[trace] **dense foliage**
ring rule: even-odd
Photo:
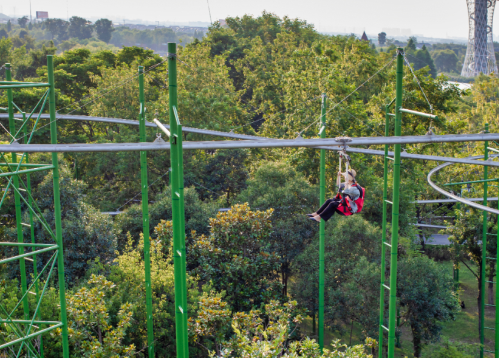
[[[191,357],[261,357],[271,355],[287,357],[369,357],[376,354],[379,317],[380,240],[382,236],[383,157],[351,153],[358,182],[367,189],[364,209],[360,215],[334,218],[326,224],[326,324],[333,337],[349,332],[350,341],[334,341],[330,350],[321,354],[317,342],[303,328],[308,317],[315,319],[318,308],[318,224],[304,216],[318,208],[319,150],[312,148],[257,149],[184,151],[188,313],[190,325],[189,351]],[[178,112],[183,126],[286,139],[318,137],[321,100],[327,105],[326,136],[384,136],[386,107],[395,96],[394,45],[382,32],[379,40],[390,46],[380,49],[352,36],[328,36],[318,33],[310,23],[264,12],[261,16],[228,18],[226,27],[216,21],[203,38],[200,33],[186,39],[178,48]],[[65,267],[72,356],[147,356],[144,247],[139,153],[106,153],[67,153],[59,156]],[[140,108],[138,96],[138,66],[143,66],[145,77],[146,119],[168,122],[168,73],[165,59],[159,55],[167,41],[180,42],[181,34],[165,29],[138,31],[124,27],[114,28],[106,18],[93,23],[75,16],[68,21],[55,19],[34,25],[23,22],[0,29],[0,63],[10,62],[15,81],[47,81],[47,54],[54,55],[57,111],[61,113],[137,120]],[[458,297],[449,273],[438,263],[420,255],[419,245],[428,231],[420,231],[413,223],[444,223],[442,217],[456,216],[446,223],[452,241],[451,258],[463,267],[471,262],[481,267],[481,213],[463,210],[454,205],[414,205],[414,200],[439,198],[425,180],[434,162],[403,159],[401,166],[398,295],[402,328],[412,339],[414,356],[448,356],[459,350],[465,358],[469,348],[447,340],[437,344],[443,323],[454,319],[459,312]],[[471,91],[461,91],[438,72],[456,72],[462,61],[463,49],[458,46],[420,46],[413,37],[405,46],[403,108],[439,115],[435,120],[404,114],[401,133],[408,135],[478,133],[489,123],[489,132],[499,132],[498,76],[478,76]],[[169,151],[147,152],[149,223],[155,347],[158,356],[175,356],[174,270],[172,256],[172,215]],[[57,119],[59,143],[123,143],[139,141],[138,127],[134,125]],[[53,243],[54,217],[52,174],[39,171],[31,175],[36,215],[33,226],[34,239],[40,243]],[[461,157],[483,154],[483,143],[403,144],[408,153]],[[0,301],[9,313],[20,298],[19,265],[0,265]],[[484,177],[484,168],[454,165],[433,176],[438,186],[453,180],[478,180]],[[58,284],[44,272],[40,286],[48,285],[39,316],[47,320],[58,320]],[[6,190],[2,209],[1,241],[16,241],[14,192]],[[14,102],[29,114],[45,90],[27,88],[14,91]],[[335,195],[338,157],[335,151],[326,151],[326,196]],[[61,356],[60,337],[55,332],[43,338],[45,357]],[[42,118],[33,134],[32,143],[50,143],[48,120]],[[16,326],[0,325],[0,345],[18,336]],[[480,198],[482,186],[472,185],[458,194]],[[38,272],[51,262],[49,253],[38,254]],[[368,343],[351,347],[354,327]],[[184,133],[184,141],[211,140],[202,134]],[[31,155],[31,162],[50,163],[50,155]],[[496,234],[496,217],[487,220],[487,233]],[[388,166],[388,197],[391,201],[393,172]],[[148,126],[146,141],[156,140],[156,132]],[[21,202],[24,223],[29,221],[28,206]],[[392,214],[388,205],[387,235],[390,239]],[[27,260],[28,282],[32,282],[33,265]],[[489,281],[495,281],[493,266],[486,266]],[[0,108],[7,105],[7,92],[1,91]],[[31,314],[36,309],[35,297],[28,295]],[[31,240],[30,229],[23,227],[24,241]],[[498,195],[497,187],[489,187],[489,197]],[[22,317],[22,305],[13,310],[16,317]],[[495,255],[497,247],[488,245],[488,255]],[[10,135],[3,131],[0,140],[11,141]],[[5,154],[1,162],[12,161],[11,154]],[[497,169],[489,168],[489,178],[497,174]],[[31,118],[28,125],[32,131],[36,118]],[[2,250],[3,257],[18,252]],[[389,122],[388,133],[393,136],[393,124]],[[363,149],[384,150],[381,145]],[[8,121],[2,118],[0,122],[7,129]]]

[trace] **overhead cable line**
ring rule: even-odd
[[[388,66],[394,62],[396,57],[394,55],[393,58],[389,61],[381,68],[374,74],[371,76],[354,90],[351,92],[341,100],[334,105],[331,109],[326,112],[326,115],[330,113],[332,111],[338,106],[350,97],[366,84],[368,82],[377,75],[381,72]],[[303,132],[304,132],[310,128],[310,127],[318,122],[322,116],[320,116],[318,120],[308,125],[305,129],[300,132],[300,137]]]
[[[411,72],[419,87],[425,99],[429,106],[431,113],[433,113],[433,107],[430,103],[423,89],[419,80],[415,74],[413,70],[412,66],[409,62],[406,56],[404,56],[404,59]]]
[[[237,127],[231,128],[231,132],[256,123],[260,121],[268,120],[280,114],[291,110],[305,103],[308,103],[322,97],[319,95],[316,96],[311,96],[294,106],[274,113],[267,117],[263,114],[261,118]],[[258,109],[251,104],[239,97],[239,101],[251,107],[253,111],[258,112],[262,111]],[[199,69],[194,68],[188,64],[184,61],[177,57],[177,59],[180,63],[193,70],[199,71]],[[232,92],[224,88],[228,94],[237,94],[232,91]],[[220,86],[220,83],[218,83],[214,80],[210,81]]]

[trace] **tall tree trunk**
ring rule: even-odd
[[[351,320],[351,326],[350,339],[349,346],[353,345],[352,344],[352,340],[353,328],[354,322],[352,318]]]
[[[491,262],[491,265],[489,273],[489,277],[488,281],[490,281],[488,284],[488,289],[487,300],[488,304],[493,305],[495,305],[494,290],[493,283],[495,275],[495,263]]]
[[[313,327],[311,328],[313,328],[313,332],[312,332],[314,336],[316,333],[316,313],[314,312],[312,316],[312,323]]]
[[[488,304],[493,305],[495,305],[494,289],[493,284],[494,283],[488,283]],[[491,277],[490,280],[491,282],[493,279],[493,277]]]
[[[289,263],[283,263],[281,266],[281,278],[283,286],[283,288],[282,292],[284,296],[287,296],[288,281]]]
[[[417,328],[411,324],[411,329],[413,337],[413,341],[414,357],[420,357],[422,348],[421,335]]]

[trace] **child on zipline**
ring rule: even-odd
[[[338,193],[335,198],[326,200],[326,201],[314,214],[307,214],[310,219],[318,222],[322,219],[327,222],[335,213],[345,216],[352,215],[361,211],[363,206],[364,197],[365,193],[365,189],[361,187],[355,181],[356,171],[352,169],[347,170],[345,173],[338,172],[338,182],[339,188]],[[343,175],[345,182],[340,184],[341,175]]]

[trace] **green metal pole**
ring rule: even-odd
[[[147,164],[147,151],[140,151],[141,180],[142,202],[143,231],[144,253],[145,282],[146,296],[147,329],[148,345],[148,357],[154,357],[154,342],[152,292],[151,282],[150,243],[149,218],[148,207],[148,187]],[[145,113],[145,103],[143,66],[139,66],[139,93],[140,109],[139,120],[140,142],[146,142],[147,140],[146,136]]]
[[[64,264],[63,243],[62,232],[61,211],[60,196],[58,160],[57,153],[53,151],[52,155],[53,175],[54,203],[55,233],[58,247],[58,275],[60,299],[60,307],[62,327],[62,336],[63,358],[69,358],[68,330],[66,306],[65,283]],[[49,102],[50,122],[50,128],[51,144],[57,144],[57,128],[56,117],[55,94],[55,82],[54,75],[53,56],[49,55],[47,58],[48,80],[50,84]]]
[[[182,231],[181,194],[180,174],[179,157],[182,153],[181,148],[181,138],[179,141],[180,133],[175,115],[175,110],[177,106],[177,82],[176,43],[168,43],[168,68],[169,90],[169,118],[171,134],[170,139],[171,148],[170,152],[171,162],[171,182],[172,204],[173,238],[173,248],[175,291],[175,306],[176,336],[177,358],[187,358],[189,354],[187,347],[188,343],[187,328],[187,308],[185,304],[186,300],[185,240]]]
[[[396,295],[397,277],[397,258],[399,222],[399,200],[400,178],[400,160],[401,144],[394,144],[394,151],[393,178],[392,230],[390,267],[390,288],[389,311],[388,358],[394,358],[396,323],[397,310],[396,309],[397,299]],[[403,85],[403,49],[399,47],[397,58],[396,82],[395,123],[395,136],[401,136],[401,120],[402,114],[399,109],[402,107]]]
[[[485,317],[484,313],[485,305],[485,292],[486,270],[486,261],[487,253],[486,255],[487,235],[487,212],[483,211],[482,243],[482,256],[481,277],[480,288],[481,286],[480,305],[480,328],[480,341],[481,345],[480,350],[480,358],[483,358],[484,354],[484,331],[485,323],[484,321]],[[488,183],[485,181],[484,184],[483,205],[487,206],[488,187]],[[488,141],[484,141],[484,160],[488,160]],[[484,166],[484,180],[488,179],[488,166]],[[488,122],[485,126],[485,133],[488,133],[489,124],[488,126]]]
[[[381,277],[379,305],[379,334],[378,357],[383,358],[383,342],[384,330],[383,325],[385,322],[385,285],[386,263],[386,217],[388,194],[388,145],[385,144],[385,153],[383,167],[383,217],[381,225]],[[387,138],[390,134],[390,116],[388,115],[390,110],[390,105],[385,107],[385,135]]]
[[[181,275],[182,273],[181,281],[183,283],[182,305],[184,313],[182,315],[184,327],[188,327],[187,293],[186,276],[186,260],[185,229],[185,220],[184,197],[184,184],[183,161],[183,151],[182,144],[183,138],[182,125],[178,125],[177,127],[178,159],[179,190],[180,197],[179,198],[179,210],[181,243],[181,247],[179,250],[181,254]],[[183,341],[184,343],[184,351],[189,352],[187,336]]]
[[[325,220],[320,220],[320,240],[319,247],[320,245],[319,260],[319,296],[318,329],[318,333],[319,345],[322,353],[324,346],[324,308],[325,304],[324,300],[325,284]],[[320,149],[320,201],[321,205],[325,202],[326,184],[325,174],[326,168],[325,169],[326,154],[324,149]],[[327,101],[326,93],[322,95],[321,118],[321,127],[320,138],[326,138],[326,123]]]
[[[36,243],[34,226],[33,213],[32,209],[28,207],[31,242],[34,244]],[[27,189],[29,194],[28,197],[28,204],[31,208],[32,205],[31,184],[30,179],[30,175],[28,172],[27,177]],[[38,277],[37,263],[37,259],[35,254],[32,259],[33,261],[33,273],[34,277]],[[40,342],[39,349],[40,357],[42,358],[44,357],[43,342],[43,336],[39,336]],[[28,139],[27,135],[28,133],[28,126],[24,124],[23,132],[25,143],[27,143]],[[35,283],[35,292],[37,299],[40,299],[38,279]],[[29,155],[27,152],[25,155],[25,160],[26,164],[29,164]],[[41,321],[41,313],[42,312],[38,311],[38,320]],[[26,116],[23,112],[23,120],[26,121]]]
[[[15,190],[14,197],[15,203],[17,238],[19,243],[23,243],[22,215],[21,206],[21,201],[19,193],[19,180],[18,176],[14,176],[13,183]],[[14,116],[13,97],[12,89],[7,89],[9,128],[10,133],[14,133],[16,132]],[[21,258],[19,261],[21,277],[21,286],[22,294],[24,295],[27,289],[27,283],[25,263],[25,259]],[[23,300],[23,310],[25,319],[29,319],[29,303],[26,295]],[[11,81],[12,77],[10,63],[5,64],[6,76],[7,81]],[[17,156],[15,152],[12,153],[12,162],[17,164]],[[19,246],[19,255],[24,254],[24,247]]]
[[[495,312],[495,357],[498,358],[499,356],[499,296],[497,290],[497,279],[499,276],[499,217],[497,223],[496,247],[496,283]],[[498,195],[499,193],[499,179],[498,181]],[[499,199],[498,201],[498,210],[499,208]]]

